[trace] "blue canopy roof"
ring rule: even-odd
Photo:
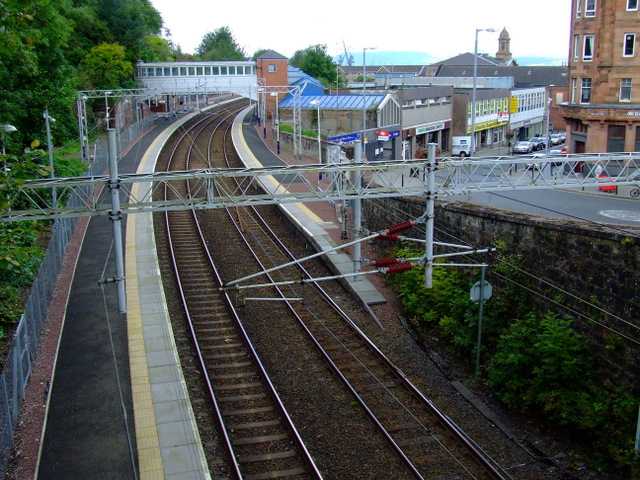
[[[363,110],[363,97],[364,99],[364,106],[367,110],[378,107],[382,103],[387,95],[371,95],[345,94],[347,95],[300,95],[299,100],[300,108],[304,108],[313,109],[318,108],[317,102],[319,102],[319,108],[323,110],[333,109],[346,110],[352,109],[355,110]],[[294,98],[289,94],[279,105],[280,108],[294,108]]]

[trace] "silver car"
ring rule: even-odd
[[[518,141],[514,146],[514,150],[513,148],[514,153],[532,153],[534,149],[534,144],[528,141]]]

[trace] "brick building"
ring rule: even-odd
[[[569,102],[562,106],[560,113],[567,122],[567,143],[572,153],[586,153],[640,150],[640,54],[637,47],[637,38],[640,33],[640,23],[639,0],[572,0],[571,38],[569,56]]]

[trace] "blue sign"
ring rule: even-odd
[[[331,137],[327,139],[327,140],[331,142],[345,145],[349,145],[354,143],[355,141],[360,139],[360,133],[354,133],[346,135]]]
[[[361,140],[360,132],[355,133],[327,138],[328,141],[344,145],[349,145],[353,144],[357,140]],[[400,130],[394,131],[389,131],[389,138],[398,138],[400,135]]]

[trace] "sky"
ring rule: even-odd
[[[222,1],[182,0],[150,0],[151,4],[159,11],[174,43],[180,46],[183,53],[194,53],[204,35],[222,27],[228,27],[238,45],[249,56],[261,49],[270,49],[290,58],[297,51],[316,45],[326,45],[328,54],[332,56],[343,54],[345,46],[361,65],[362,49],[375,47],[379,51],[401,51],[424,52],[440,60],[462,53],[474,51],[476,29],[508,29],[513,57],[536,56],[566,59],[569,51],[569,39],[571,0],[540,0],[527,4],[512,0],[454,0],[416,2],[418,7],[410,6],[412,2],[395,4],[387,1],[373,0],[366,2],[316,2],[301,4],[297,2],[244,0],[240,3]],[[493,55],[498,51],[498,33],[480,31],[478,35],[478,52]]]

